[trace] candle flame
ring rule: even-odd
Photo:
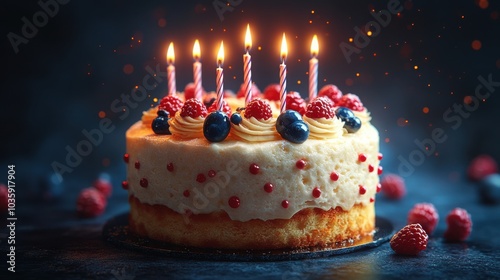
[[[318,40],[316,35],[314,35],[311,43],[311,54],[314,58],[315,57],[317,56],[319,51],[319,47]]]
[[[168,65],[169,64],[173,64],[175,62],[174,47],[173,43],[172,41],[169,45],[166,56]]]
[[[247,26],[245,38],[245,48],[247,52],[249,51],[252,46],[252,40],[250,30],[249,24],[247,24]]]
[[[218,52],[217,59],[217,63],[219,67],[223,64],[224,60],[224,52],[223,41],[221,41],[220,47]]]
[[[288,52],[287,45],[285,33],[283,33],[281,48],[281,57],[284,63],[284,60],[285,62]]]
[[[201,56],[201,54],[200,45],[198,40],[195,40],[195,42],[193,48],[193,57],[195,60],[199,60]]]

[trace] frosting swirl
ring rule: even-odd
[[[361,111],[353,111],[354,114],[360,119],[363,124],[369,123],[371,120],[371,115],[369,111],[365,108]]]
[[[151,127],[153,121],[157,116],[157,107],[150,108],[150,109],[146,111],[143,111],[143,114],[141,120],[143,125],[147,127]]]
[[[253,117],[248,119],[244,117],[239,125],[232,124],[231,134],[237,138],[251,142],[258,142],[271,141],[279,139],[279,135],[275,129],[276,118],[270,118],[267,120],[259,120]]]
[[[168,120],[170,127],[170,131],[172,135],[177,136],[183,138],[203,138],[203,126],[205,118],[201,117],[194,118],[190,117],[184,117],[180,116],[180,110],[175,115],[175,117]]]
[[[304,115],[303,119],[309,126],[310,133],[309,134],[309,139],[330,139],[342,136],[344,132],[343,125],[345,123],[336,117],[334,117],[329,119],[325,118],[310,118]]]

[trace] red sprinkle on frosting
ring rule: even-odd
[[[321,194],[321,190],[317,187],[315,187],[312,192],[312,196],[315,198],[319,198]]]
[[[281,204],[283,208],[286,208],[284,209],[288,208],[289,205],[289,201],[287,200],[283,200]]]
[[[146,178],[142,178],[140,181],[140,186],[144,188],[147,188],[148,186],[148,180]]]
[[[129,161],[130,155],[127,153],[125,153],[123,157],[123,159],[125,163],[129,163]]]
[[[171,162],[167,164],[167,169],[168,171],[173,172],[174,170],[174,166],[172,162]]]
[[[339,178],[339,174],[336,172],[332,172],[330,175],[330,179],[333,181],[337,181]]]
[[[238,208],[240,205],[240,199],[236,196],[231,196],[228,201],[229,206],[232,208]]]
[[[370,165],[369,163],[368,170],[370,173],[374,171],[374,167],[371,163]]]
[[[272,192],[274,187],[272,183],[266,183],[264,186],[264,190],[268,193],[271,193]]]
[[[380,175],[383,173],[383,167],[382,166],[378,166],[377,172],[379,176]]]
[[[184,198],[185,197],[189,197],[190,195],[190,191],[189,190],[185,190],[183,193]]]
[[[382,160],[383,156],[383,154],[382,153],[378,153],[378,160]]]
[[[206,181],[206,176],[203,174],[201,173],[197,175],[196,181],[200,183],[202,183]]]
[[[376,200],[374,198],[370,198],[370,202],[372,203]]]
[[[367,160],[367,156],[364,154],[362,153],[358,155],[358,161],[363,162],[365,162]]]
[[[259,173],[260,168],[257,164],[253,163],[252,163],[249,168],[249,172],[252,174],[254,174],[254,175]]]
[[[125,191],[126,190],[128,189],[128,181],[124,180],[123,182],[122,180],[122,187]]]
[[[209,170],[208,172],[208,176],[211,178],[215,177],[216,175],[216,171],[213,170]]]
[[[362,195],[366,193],[366,189],[361,185],[359,185],[359,193]]]
[[[140,162],[138,161],[135,162],[135,167],[136,169],[140,169]]]
[[[306,165],[306,161],[302,159],[298,160],[296,163],[296,167],[299,169],[304,169]]]
[[[381,191],[382,187],[382,186],[379,182],[376,187],[376,192],[379,193]]]

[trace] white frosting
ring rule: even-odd
[[[203,133],[203,125],[205,118],[200,116],[196,118],[188,117],[181,117],[180,110],[176,112],[175,117],[168,120],[170,127],[169,129],[172,135],[178,137],[187,139],[192,138],[204,138]]]
[[[274,118],[270,118],[266,120],[259,120],[253,117],[248,119],[243,117],[241,123],[237,125],[232,124],[231,134],[237,139],[244,140],[251,142],[261,142],[277,140],[279,139],[279,135],[275,129],[276,119]],[[240,113],[244,116],[244,111]]]
[[[345,133],[343,128],[344,122],[339,119],[335,117],[329,119],[325,118],[321,118],[313,119],[315,118],[310,118],[304,115],[303,120],[308,124],[310,132],[308,139],[330,139],[342,136]]]
[[[323,140],[309,139],[302,144],[294,144],[283,139],[263,142],[248,142],[228,139],[219,143],[210,143],[202,137],[182,139],[165,135],[156,135],[139,121],[127,131],[127,152],[130,156],[128,167],[129,194],[133,195],[143,203],[164,205],[180,213],[185,213],[188,209],[195,214],[225,211],[231,219],[239,221],[281,219],[288,219],[301,210],[308,208],[319,208],[327,210],[339,207],[347,211],[355,205],[372,203],[379,180],[377,175],[379,138],[377,130],[366,122],[356,134],[338,133],[335,137]],[[239,208],[231,208],[228,202],[233,195],[240,199]],[[250,165],[256,163],[260,168],[259,173],[255,175],[249,172]],[[316,186],[321,190],[321,196],[315,199],[311,193]],[[301,159],[306,161],[306,166],[303,170],[296,167],[296,162]],[[264,191],[265,183],[271,183],[275,186],[271,193]],[[368,158],[366,162],[358,162],[359,153],[364,153]],[[335,182],[329,177],[332,172],[339,173],[339,179]],[[204,174],[207,180],[201,183],[197,181],[198,174]],[[148,180],[147,188],[141,187],[139,182],[143,178]],[[177,116],[171,126],[179,133]],[[172,173],[166,167],[171,162],[175,168]],[[217,175],[213,178],[208,176],[210,170],[216,171]],[[374,165],[375,172],[368,172],[368,164]],[[288,208],[283,208],[281,203],[285,200],[289,201]],[[366,194],[360,194],[360,184],[366,189]],[[140,161],[140,170],[133,167],[136,161]],[[185,191],[189,192],[189,197],[184,196]],[[195,124],[201,120],[193,120]]]
[[[365,108],[364,107],[363,111],[353,111],[354,114],[361,120],[362,124],[365,124],[370,122],[371,120],[371,115],[369,111]]]

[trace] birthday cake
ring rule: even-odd
[[[162,99],[158,107],[145,112],[141,120],[130,127],[126,134],[126,152],[124,159],[127,164],[127,180],[122,184],[129,194],[130,212],[129,222],[130,230],[137,235],[184,246],[235,249],[263,249],[325,247],[370,236],[375,231],[375,195],[380,190],[379,177],[381,173],[378,130],[370,124],[371,116],[355,94],[343,94],[334,85],[327,85],[320,90],[318,97],[306,103],[298,93],[290,92],[286,97],[286,111],[280,111],[279,102],[272,93],[273,87],[268,87],[263,94],[254,94],[248,104],[238,95],[226,95],[222,101],[208,101],[210,94],[205,95],[205,105],[201,100],[193,98],[185,99],[183,94],[168,95]]]

